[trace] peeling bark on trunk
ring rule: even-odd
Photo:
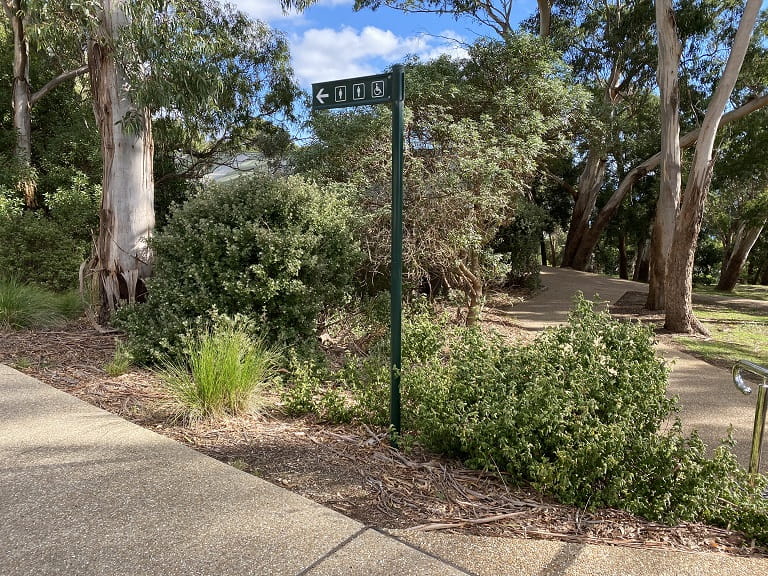
[[[745,7],[723,74],[708,107],[702,126],[685,192],[683,196],[667,268],[665,291],[666,300],[665,328],[673,332],[687,333],[691,332],[708,333],[692,313],[692,275],[695,251],[714,163],[713,153],[714,143],[721,117],[738,77],[760,9],[762,0],[748,0]]]
[[[678,37],[672,0],[656,0],[656,14],[658,34],[658,79],[660,95],[661,141],[661,172],[660,191],[651,238],[651,248],[649,286],[649,291],[646,305],[651,311],[664,309],[665,301],[664,291],[667,260],[673,239],[681,188],[681,157],[679,113],[679,78],[678,74],[682,47]]]
[[[106,323],[114,310],[123,302],[133,302],[145,289],[144,281],[151,274],[151,255],[147,242],[154,228],[153,145],[150,116],[148,110],[136,110],[124,89],[122,75],[109,43],[118,39],[120,28],[126,22],[120,3],[107,0],[105,4],[100,37],[106,40],[90,42],[88,55],[95,114],[100,131],[103,160],[103,185],[99,233],[92,265],[100,296],[99,323]]]
[[[743,222],[739,227],[734,239],[732,247],[728,252],[722,266],[719,280],[717,286],[717,290],[728,291],[733,291],[737,284],[742,270],[747,260],[752,249],[763,229],[764,224],[756,226],[749,226]]]
[[[685,192],[686,197],[675,227],[675,234],[669,257],[665,288],[666,299],[665,314],[665,328],[673,332],[684,333],[694,332],[709,335],[708,330],[695,318],[692,308],[692,284],[696,239],[700,230],[704,207],[703,197],[705,197],[711,180],[713,163],[710,162],[707,170],[699,174],[692,174]]]

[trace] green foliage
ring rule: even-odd
[[[408,92],[405,127],[404,184],[408,199],[404,207],[404,268],[406,279],[413,287],[427,282],[433,290],[450,287],[464,293],[467,300],[478,299],[478,284],[504,276],[507,266],[490,248],[500,226],[524,215],[515,213],[516,200],[526,192],[544,161],[564,151],[577,119],[584,113],[586,93],[572,85],[562,61],[545,40],[518,33],[500,42],[482,40],[470,47],[468,57],[460,60],[443,57],[427,63],[414,62],[407,64]],[[388,275],[389,257],[389,116],[384,108],[329,114],[314,114],[312,123],[317,142],[297,153],[297,168],[316,177],[348,183],[356,189],[364,215],[361,240],[365,247],[367,278],[376,279]]]
[[[220,160],[233,158],[244,150],[265,149],[271,152],[277,141],[267,135],[279,132],[274,125],[292,117],[292,108],[299,91],[293,79],[287,39],[282,33],[238,10],[230,4],[200,0],[171,0],[161,5],[154,2],[128,2],[120,5],[130,18],[120,32],[120,41],[116,47],[117,58],[123,65],[135,105],[155,110],[153,122],[162,155],[185,158],[187,162],[180,170],[200,171],[200,165],[210,167]],[[113,39],[103,39],[108,45]],[[165,189],[163,195],[174,191]]]
[[[170,361],[165,364],[161,376],[167,389],[177,404],[177,416],[188,421],[242,414],[254,406],[255,395],[274,380],[279,356],[275,350],[266,344],[265,339],[252,337],[253,328],[225,318],[220,318],[213,326],[188,339],[188,349],[183,363]]]
[[[295,354],[290,356],[288,370],[290,374],[288,385],[283,390],[281,396],[282,405],[285,412],[291,415],[300,415],[312,413],[322,416],[319,398],[323,385],[324,377],[327,373],[327,369],[316,361],[298,358]]]
[[[540,244],[543,232],[551,224],[547,213],[540,207],[522,198],[516,204],[513,217],[500,227],[493,242],[493,247],[496,252],[503,254],[505,261],[508,265],[507,280],[510,284],[532,288],[537,286],[540,267]]]
[[[125,310],[117,321],[129,333],[131,345],[139,360],[155,360],[168,353],[176,354],[183,348],[182,336],[205,325],[215,311],[228,315],[242,314],[256,321],[273,339],[290,340],[309,335],[315,327],[318,315],[325,306],[342,302],[349,287],[360,255],[352,233],[353,217],[339,187],[320,188],[299,178],[278,179],[255,175],[204,190],[174,211],[167,225],[154,238],[155,274],[150,283],[147,302]]]
[[[71,309],[67,302],[63,303],[57,295],[38,286],[25,284],[14,277],[6,277],[0,276],[0,328],[18,329],[23,328],[36,328],[61,325],[65,322]]]
[[[69,235],[68,227],[38,212],[25,212],[15,215],[0,215],[0,275],[7,276],[14,275],[24,282],[36,283],[54,290],[65,290],[77,287],[79,266],[87,256],[90,245]]]
[[[104,366],[104,370],[109,376],[114,377],[127,373],[134,361],[134,360],[129,347],[122,342],[118,341],[114,352],[113,359]]]
[[[608,314],[595,312],[591,302],[578,298],[567,325],[544,332],[532,344],[513,348],[477,329],[460,328],[422,311],[411,311],[403,323],[403,430],[427,448],[462,458],[471,466],[502,473],[519,482],[529,483],[564,503],[586,507],[618,507],[659,522],[704,521],[741,530],[768,542],[768,505],[759,497],[767,482],[763,477],[750,478],[724,445],[710,459],[698,435],[683,436],[679,422],[665,429],[676,402],[666,397],[667,367],[655,354],[652,331],[644,325],[615,321]],[[387,421],[388,362],[386,346],[382,343],[368,357],[351,359],[337,377],[353,397],[345,407],[357,418],[384,426]]]
[[[36,103],[32,109],[32,166],[26,166],[15,156],[16,134],[11,121],[10,107],[0,123],[0,251],[0,275],[12,274],[24,282],[33,282],[57,290],[76,288],[79,266],[90,252],[92,233],[98,225],[99,187],[93,183],[102,175],[98,157],[98,133],[93,124],[93,110],[87,100],[81,79],[63,83]],[[71,62],[62,45],[53,50],[37,49],[33,42],[30,46],[30,77],[32,86],[41,87]],[[36,184],[36,213],[24,213],[22,196],[17,185],[22,177]],[[4,76],[12,71],[11,61],[13,50],[12,45],[5,45],[2,77],[7,83],[0,82],[0,93],[9,103],[12,79]],[[78,42],[75,49],[77,66],[82,62],[82,45]]]
[[[283,406],[287,413],[296,415],[312,413],[324,420],[336,423],[347,422],[355,418],[386,425],[389,388],[388,357],[387,324],[389,320],[388,294],[380,294],[356,301],[344,308],[336,311],[326,324],[327,335],[334,341],[360,351],[360,356],[347,355],[341,370],[334,372],[330,367],[327,358],[316,350],[311,354],[301,354],[292,348],[288,369],[289,374],[282,396]]]
[[[99,221],[98,216],[101,200],[101,185],[94,182],[81,172],[74,170],[69,175],[68,181],[51,193],[46,193],[44,198],[47,211],[51,220],[59,226],[65,236],[85,245],[89,248],[98,230]]]
[[[699,235],[694,261],[694,266],[692,279],[694,284],[701,285],[709,285],[716,284],[720,270],[723,256],[723,247],[720,240],[705,233]]]

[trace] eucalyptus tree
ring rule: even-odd
[[[566,152],[576,118],[584,114],[586,94],[573,88],[564,66],[545,41],[524,34],[511,36],[504,42],[481,41],[470,47],[468,59],[454,60],[444,57],[431,62],[410,64],[406,69],[407,82],[404,187],[407,200],[404,207],[404,270],[413,287],[425,282],[465,294],[470,325],[478,319],[487,280],[503,270],[503,262],[491,246],[499,228],[519,216],[515,206],[526,199],[539,167],[547,159]],[[369,272],[374,276],[387,274],[389,221],[388,112],[384,108],[370,110],[316,114],[313,123],[316,142],[299,154],[298,169],[314,172],[318,176],[352,184],[364,209],[363,249],[369,256]]]
[[[286,39],[262,23],[251,20],[241,13],[207,0],[175,0],[156,2],[141,0],[104,0],[98,12],[79,15],[87,26],[87,51],[94,111],[100,134],[104,168],[99,233],[89,268],[100,297],[99,321],[104,322],[121,302],[135,300],[146,288],[145,281],[152,271],[152,257],[148,241],[155,227],[153,165],[154,142],[151,122],[158,117],[173,119],[186,132],[187,140],[209,143],[224,133],[232,133],[257,117],[289,110],[296,92],[291,76]]]
[[[626,164],[637,160],[625,152],[634,141],[643,140],[642,125],[639,131],[627,128],[639,110],[647,107],[654,98],[652,93],[655,55],[652,28],[653,19],[648,0],[615,1],[593,4],[566,0],[556,4],[553,19],[552,41],[563,51],[579,82],[590,89],[594,95],[593,110],[594,122],[585,131],[577,144],[581,150],[582,168],[574,190],[574,204],[562,266],[584,269],[600,236],[590,232],[597,203],[609,183],[628,170]],[[645,129],[652,130],[653,124]]]
[[[665,294],[665,328],[675,332],[708,332],[693,315],[692,304],[692,279],[696,242],[701,226],[707,194],[711,182],[714,163],[714,144],[721,119],[735,86],[748,49],[761,7],[761,0],[747,0],[728,53],[727,61],[707,107],[691,163],[684,193],[679,194],[680,200],[676,210],[677,216],[674,220],[674,230],[668,258],[664,288]],[[679,64],[675,57],[665,58],[666,51],[662,54],[662,46],[666,46],[673,55],[679,54],[679,50],[672,51],[680,42],[676,34],[676,14],[670,0],[657,0],[661,5],[657,10],[660,52],[659,76],[669,75],[672,81],[659,86],[662,100],[669,98],[672,106],[679,106],[679,96],[675,89],[674,76],[679,73]],[[662,130],[668,134],[663,137],[668,143],[676,139],[669,134],[679,129],[678,125],[662,120]],[[680,166],[681,161],[678,147],[671,146],[669,150],[670,164]],[[671,194],[679,193],[679,184],[671,182],[669,190]]]
[[[58,18],[56,13],[66,9],[65,5],[33,0],[6,0],[1,4],[13,37],[12,92],[11,102],[14,128],[16,132],[16,156],[19,163],[20,178],[18,184],[28,208],[36,207],[36,185],[32,163],[32,109],[38,101],[62,84],[86,73],[88,69],[84,62],[84,54],[78,43],[78,33],[69,25],[72,20]],[[46,82],[37,89],[33,89],[30,74],[31,43],[39,48],[56,54],[56,58],[47,58],[48,62],[57,63]],[[56,26],[46,25],[45,21],[56,22]]]
[[[717,234],[723,246],[723,257],[717,289],[731,292],[738,282],[742,271],[768,219],[768,159],[764,154],[768,141],[768,116],[764,111],[751,116],[749,121],[736,124],[726,130],[718,143],[719,159],[713,175],[712,185],[705,210],[705,220],[708,228]]]

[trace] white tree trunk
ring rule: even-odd
[[[667,261],[673,238],[681,187],[681,157],[679,111],[679,67],[682,47],[678,37],[672,0],[656,0],[656,13],[658,36],[658,79],[660,94],[661,138],[661,176],[660,191],[652,233],[649,285],[647,307],[652,310],[664,309],[664,287]]]
[[[25,27],[24,13],[18,0],[2,3],[13,33],[14,46],[13,67],[12,104],[14,128],[16,132],[16,155],[24,171],[18,184],[20,190],[24,196],[25,205],[30,208],[36,207],[36,188],[34,179],[29,171],[31,167],[31,93],[29,75],[29,50]]]
[[[103,323],[107,321],[111,312],[124,301],[132,302],[145,290],[144,280],[151,274],[151,255],[147,242],[154,228],[153,144],[150,116],[148,110],[137,110],[125,89],[120,67],[111,46],[119,40],[120,28],[126,23],[120,0],[105,0],[100,39],[89,45],[89,62],[95,114],[100,132],[103,161],[103,185],[99,232],[94,262],[94,272],[98,280],[101,304],[98,320]]]
[[[723,112],[737,80],[763,0],[747,0],[725,69],[707,109],[695,150],[692,166],[680,207],[680,216],[677,220],[667,268],[665,291],[665,328],[674,332],[707,332],[692,313],[692,277],[695,251],[714,163],[713,154],[714,142]]]
[[[37,101],[63,82],[88,72],[87,66],[61,74],[50,81],[41,89],[33,94],[29,75],[30,59],[26,28],[27,22],[23,4],[18,0],[8,0],[3,3],[3,7],[13,33],[14,49],[13,62],[12,106],[14,127],[16,134],[16,155],[22,167],[23,172],[17,185],[24,196],[25,205],[29,208],[37,207],[36,192],[36,181],[32,171],[32,132],[31,111]]]

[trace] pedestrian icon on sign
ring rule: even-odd
[[[347,86],[337,86],[335,92],[335,102],[343,102],[347,100]]]
[[[365,98],[365,83],[357,83],[353,85],[353,100],[360,100]]]
[[[378,80],[371,83],[372,93],[373,98],[379,98],[384,96],[384,80]]]

